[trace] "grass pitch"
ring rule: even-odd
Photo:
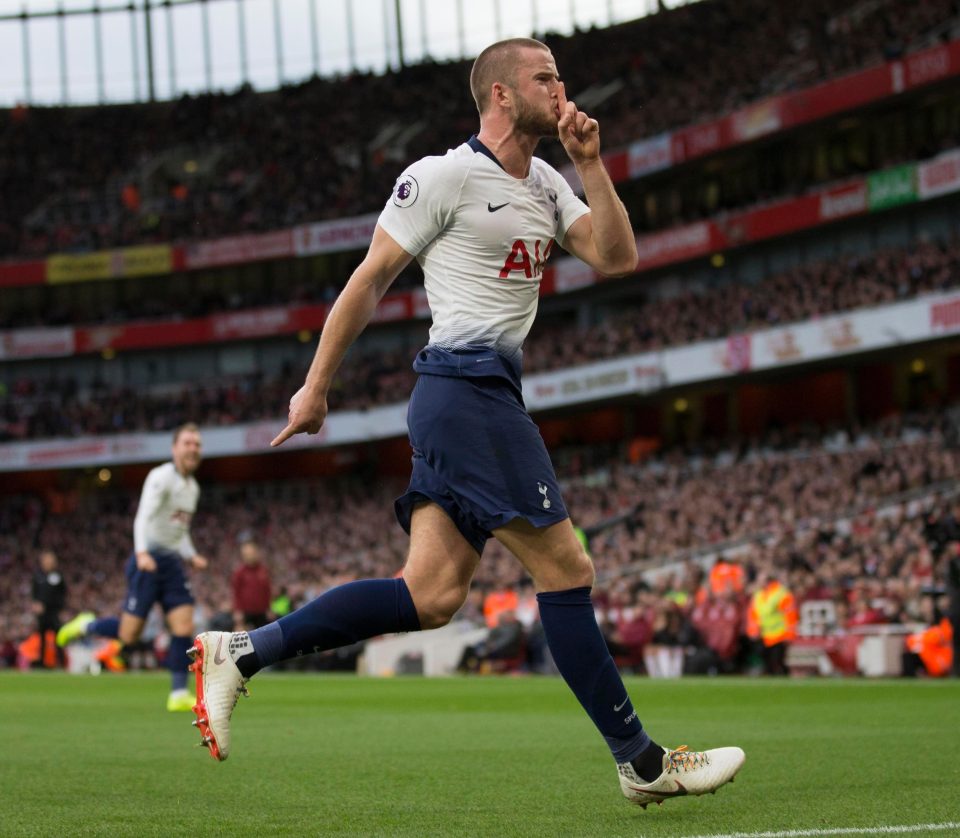
[[[559,678],[364,679],[352,677],[264,674],[253,681],[251,699],[241,699],[234,717],[233,752],[227,763],[217,764],[198,746],[190,715],[165,712],[167,680],[164,674],[86,677],[39,673],[0,673],[0,836],[350,835],[425,836],[727,836],[733,833],[817,831],[939,824],[933,835],[960,835],[960,805],[960,681],[685,680],[673,682],[627,679],[641,720],[659,742],[701,748],[738,743],[748,759],[736,782],[712,796],[671,800],[642,812],[621,799],[614,767],[605,746]]]

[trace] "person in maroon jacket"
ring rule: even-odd
[[[270,619],[271,584],[269,571],[262,559],[262,551],[258,544],[250,538],[241,538],[241,564],[234,570],[231,581],[233,603],[234,631],[242,631],[257,628],[267,623]]]

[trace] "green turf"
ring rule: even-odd
[[[737,832],[960,822],[960,682],[689,680],[666,682],[632,679],[628,684],[645,725],[663,744],[707,747],[738,743],[747,751],[747,762],[736,782],[712,796],[674,800],[642,812],[621,799],[613,763],[602,741],[560,680],[547,678],[377,679],[266,674],[253,682],[253,698],[241,701],[234,718],[233,755],[218,765],[198,746],[190,715],[166,713],[164,675],[80,677],[39,673],[0,673],[0,836],[174,835],[633,836],[686,836]]]

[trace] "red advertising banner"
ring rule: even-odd
[[[868,212],[866,181],[860,180],[814,194],[787,200],[743,213],[727,215],[714,221],[705,221],[639,237],[637,241],[639,255],[638,272],[707,255],[712,252],[788,234],[843,218]]]
[[[894,94],[893,75],[893,64],[885,64],[825,82],[810,88],[788,94],[783,97],[784,128],[796,126],[840,112],[854,109]]]
[[[212,336],[215,341],[240,340],[259,337],[265,337],[291,332],[294,308],[286,307],[270,307],[272,308],[243,310],[213,316],[209,319]]]
[[[670,133],[666,133],[644,140],[632,143],[626,151],[628,162],[628,178],[639,178],[646,174],[670,168],[674,163]]]
[[[367,245],[372,237],[379,214],[374,213],[368,215],[340,220],[301,225],[293,229],[293,243],[294,251],[297,256],[303,256],[361,248]]]
[[[22,359],[36,357],[61,357],[74,355],[76,351],[74,331],[71,327],[53,327],[16,330],[0,333],[0,360]]]
[[[945,332],[952,332],[960,328],[960,296],[930,304],[930,326],[932,331],[936,333]]]
[[[951,151],[943,154],[917,167],[917,193],[920,199],[924,200],[953,192],[960,188],[960,151]]]
[[[294,256],[292,228],[268,233],[244,235],[191,243],[183,247],[183,267],[188,270],[245,263],[264,260],[288,258]]]
[[[669,264],[681,262],[707,254],[726,245],[726,238],[713,222],[705,221],[639,237],[637,243],[639,257],[637,270],[642,271]]]
[[[11,287],[46,283],[46,264],[44,260],[22,262],[0,263],[0,287]]]
[[[120,351],[211,343],[295,334],[303,330],[316,331],[322,327],[331,307],[328,303],[241,311],[177,322],[159,321],[154,322],[80,328],[69,330],[72,337],[75,333],[75,349],[68,354],[80,354],[101,352],[107,348]],[[373,317],[373,322],[386,322],[410,319],[421,315],[422,309],[415,294],[407,292],[389,295],[382,300]],[[7,336],[20,333],[10,332],[0,336],[0,354]],[[35,354],[30,357],[44,356]]]
[[[906,90],[919,87],[946,79],[960,72],[960,40],[951,42],[919,52],[893,64],[894,76],[893,90],[897,93]]]

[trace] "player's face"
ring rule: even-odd
[[[173,461],[178,471],[183,474],[190,475],[194,473],[200,464],[201,458],[202,443],[199,433],[187,430],[180,433],[173,445]]]
[[[514,124],[517,130],[523,133],[539,137],[557,136],[557,126],[560,116],[559,98],[561,87],[554,58],[548,51],[532,48],[522,50],[516,73],[514,115]]]

